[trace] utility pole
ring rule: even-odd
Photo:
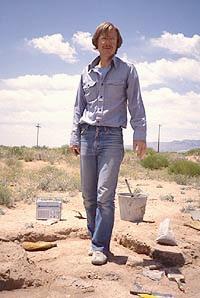
[[[158,135],[158,144],[157,151],[159,154],[160,148],[160,130],[161,124],[159,124]]]
[[[39,134],[39,130],[41,127],[39,123],[36,125],[37,131],[37,145],[36,145],[38,148],[39,144],[38,146]]]

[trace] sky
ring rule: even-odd
[[[38,141],[40,146],[56,147],[69,144],[73,114],[73,108],[81,72],[99,53],[92,48],[91,39],[97,26],[104,21],[109,21],[118,27],[123,38],[123,43],[117,54],[123,60],[134,64],[138,72],[143,100],[147,117],[147,142],[157,141],[160,124],[160,141],[166,141],[190,139],[199,140],[200,136],[200,1],[196,0],[129,0],[125,1],[119,0],[75,0],[71,1],[63,0],[0,0],[0,34],[1,38],[0,55],[0,145],[15,146],[35,146],[37,141],[37,130],[36,125],[40,124]],[[124,140],[126,146],[132,144],[132,129],[129,124],[124,131]]]

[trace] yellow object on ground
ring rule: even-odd
[[[138,294],[139,297],[146,298],[154,298],[159,297],[152,294]]]
[[[200,231],[200,222],[198,221],[192,221],[194,222],[190,222],[184,223],[184,226],[187,226],[199,231]]]
[[[23,248],[28,251],[34,251],[45,250],[49,249],[53,247],[56,247],[57,245],[56,243],[41,241],[37,241],[39,242],[23,242],[22,245]]]

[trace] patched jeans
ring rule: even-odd
[[[114,200],[120,166],[124,155],[123,137],[121,128],[98,126],[93,126],[85,124],[81,124],[81,151],[80,155],[81,171],[81,181],[83,201],[87,216],[87,226],[91,237],[93,250],[97,250],[105,252],[109,251],[112,232],[114,221]]]

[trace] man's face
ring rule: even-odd
[[[110,29],[112,30],[108,30],[107,32],[100,35],[98,41],[98,50],[102,58],[108,58],[113,57],[116,51],[117,47],[117,33],[115,29]]]

